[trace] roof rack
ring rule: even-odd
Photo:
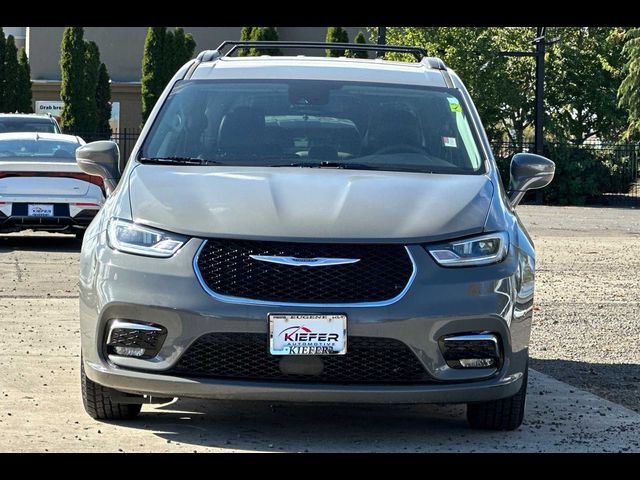
[[[384,52],[406,53],[412,54],[419,62],[428,55],[425,49],[418,47],[409,46],[389,45],[350,43],[307,42],[301,41],[225,41],[217,48],[217,52],[223,57],[229,56],[241,48],[258,48],[263,49],[274,48],[283,49],[292,48],[309,49],[352,50]],[[223,49],[230,47],[226,53],[223,53]]]

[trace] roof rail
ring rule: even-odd
[[[229,56],[241,48],[258,48],[262,49],[275,48],[282,49],[293,48],[310,49],[351,50],[404,53],[412,54],[418,62],[427,56],[426,50],[420,47],[392,45],[364,44],[356,43],[341,43],[290,41],[225,41],[217,48],[217,52],[223,57]],[[198,55],[198,58],[205,53],[211,51],[205,51]],[[230,47],[226,53],[222,53],[224,49]]]

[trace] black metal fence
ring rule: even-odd
[[[129,129],[125,128],[117,131],[103,133],[89,132],[79,132],[71,133],[69,134],[80,136],[86,143],[99,140],[111,140],[117,143],[119,146],[121,157],[127,160],[142,130],[137,128],[133,129]]]
[[[640,145],[633,143],[586,143],[581,145],[549,142],[544,144],[544,154],[556,162],[556,175],[552,184],[541,192],[544,203],[559,204],[598,204],[622,206],[640,206]],[[493,142],[492,148],[503,178],[503,182],[507,183],[509,178],[509,163],[512,156],[520,152],[534,152],[534,143],[526,143],[520,147],[509,143]],[[540,194],[536,197],[540,201]]]
[[[115,141],[118,145],[120,150],[121,157],[127,160],[133,148],[139,137],[141,130],[139,129],[125,129],[127,128],[114,132],[111,136],[111,140]]]

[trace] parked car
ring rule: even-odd
[[[82,245],[80,279],[81,377],[84,408],[96,419],[126,419],[138,415],[142,403],[178,397],[314,402],[399,403],[466,403],[468,421],[475,428],[514,429],[522,423],[525,402],[535,263],[534,245],[514,210],[526,190],[547,186],[554,174],[554,162],[534,154],[518,154],[512,159],[510,191],[504,190],[481,120],[460,78],[440,60],[412,47],[351,46],[414,54],[418,62],[295,56],[234,57],[236,49],[266,45],[283,49],[302,45],[225,42],[217,51],[205,51],[178,71],[160,98],[122,172],[116,144],[104,141],[87,144],[75,153],[84,172],[102,175],[111,197],[88,229]],[[332,44],[303,44],[312,48],[328,49]]]
[[[60,134],[42,133],[0,133],[0,232],[4,233],[25,230],[33,230],[75,234],[80,238],[105,200],[104,184],[100,176],[88,175],[79,168],[75,160],[75,150],[86,143],[80,137]]]
[[[30,114],[0,114],[0,133],[19,132],[62,133],[56,118],[50,115]]]

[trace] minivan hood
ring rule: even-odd
[[[187,235],[201,237],[268,238],[281,240],[408,241],[434,241],[482,232],[494,189],[486,175],[453,175],[335,169],[254,167],[223,167],[138,165],[129,176],[132,219],[136,222]]]

